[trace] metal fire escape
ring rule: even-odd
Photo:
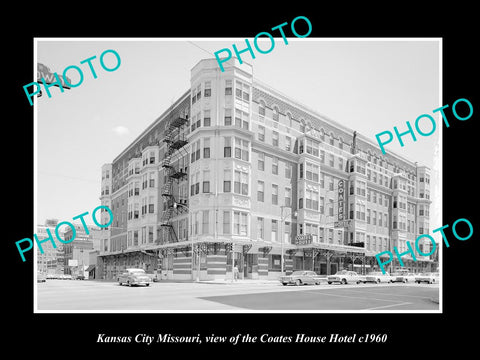
[[[169,119],[166,125],[163,141],[166,143],[166,151],[162,163],[166,177],[166,181],[162,189],[162,195],[164,203],[164,208],[161,219],[161,224],[163,231],[163,235],[164,243],[178,242],[178,238],[172,224],[171,219],[174,214],[182,211],[186,211],[183,206],[175,207],[176,201],[174,191],[174,181],[176,180],[178,184],[180,180],[187,175],[182,168],[176,168],[173,164],[172,159],[175,153],[183,148],[187,144],[185,132],[181,130],[186,123],[188,127],[188,115],[178,115]]]

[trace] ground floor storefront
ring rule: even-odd
[[[359,274],[365,274],[371,271],[380,271],[376,257],[365,253],[363,249],[350,246],[332,246],[328,244],[298,245],[271,243],[237,243],[205,242],[192,244],[186,242],[180,243],[167,244],[148,249],[131,250],[118,253],[100,255],[96,270],[98,279],[116,280],[120,274],[128,268],[141,268],[154,276],[158,280],[201,280],[232,279],[236,276],[240,279],[278,279],[282,273],[282,261],[284,273],[289,276],[293,271],[304,270],[311,270],[320,275],[329,275],[343,269],[355,271]],[[431,271],[431,262],[424,261],[420,262],[407,261],[413,272]],[[391,270],[398,268],[398,263],[392,262]]]

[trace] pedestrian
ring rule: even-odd
[[[234,277],[235,281],[237,281],[239,276],[239,272],[238,267],[236,264],[234,267]]]

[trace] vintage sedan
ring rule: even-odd
[[[439,274],[438,272],[433,273],[429,272],[425,273],[422,273],[415,277],[415,282],[419,284],[423,282],[425,282],[429,284],[435,283],[439,283],[440,279]]]
[[[313,271],[294,271],[291,275],[287,276],[282,276],[279,281],[285,286],[289,284],[295,285],[299,286],[300,285],[312,284],[319,285],[323,279]]]
[[[413,282],[415,281],[415,275],[414,273],[400,272],[396,272],[391,274],[392,280],[392,282],[400,282],[404,283]]]
[[[151,278],[147,275],[143,269],[133,268],[128,268],[125,272],[121,274],[118,278],[119,285],[123,285],[125,284],[129,286],[142,285],[149,286],[151,282]]]
[[[388,272],[384,272],[386,273],[384,274],[381,272],[371,272],[365,276],[365,278],[364,282],[371,282],[375,283],[388,282],[386,283],[392,282],[392,278]]]
[[[335,275],[331,275],[327,277],[327,282],[328,284],[337,283],[345,284],[350,283],[357,283],[357,284],[361,282],[361,279],[357,272],[344,270],[340,270],[342,271],[338,271]]]

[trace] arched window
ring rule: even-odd
[[[323,141],[325,141],[325,132],[323,128],[320,128],[320,139]]]

